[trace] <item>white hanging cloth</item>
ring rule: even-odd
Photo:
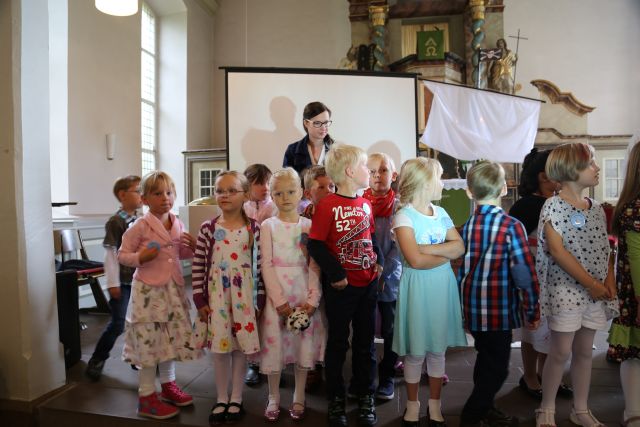
[[[521,163],[534,145],[538,124],[540,101],[486,91],[460,86],[429,81],[422,82],[434,95],[426,129],[420,141],[434,149],[445,153],[457,159],[469,161],[483,159],[499,162],[510,162]]]

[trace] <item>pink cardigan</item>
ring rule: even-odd
[[[193,258],[193,251],[188,247],[180,243],[181,236],[184,231],[184,225],[173,213],[169,213],[172,223],[172,230],[166,230],[160,220],[151,213],[147,213],[136,221],[123,235],[121,246],[118,253],[118,259],[121,264],[137,268],[132,278],[151,286],[162,286],[167,284],[171,278],[179,285],[184,285],[180,259]],[[139,252],[147,247],[150,242],[157,242],[160,246],[160,251],[156,258],[143,264],[139,263]]]

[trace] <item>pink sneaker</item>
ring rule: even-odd
[[[138,413],[139,416],[156,419],[167,419],[175,416],[179,413],[179,409],[163,402],[158,399],[157,393],[154,393],[148,396],[139,396]]]
[[[174,380],[170,382],[161,384],[162,391],[160,396],[162,400],[169,402],[177,406],[187,406],[192,404],[193,400],[192,396],[182,391],[177,385]]]

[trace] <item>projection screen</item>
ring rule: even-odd
[[[328,132],[335,141],[358,146],[364,149],[367,153],[384,152],[390,155],[399,169],[402,162],[417,155],[418,141],[417,119],[416,78],[415,74],[393,73],[372,73],[332,70],[224,67],[226,76],[226,87],[227,147],[229,168],[242,171],[252,163],[264,163],[272,170],[280,169],[287,145],[301,139],[305,134],[302,124],[302,116],[305,105],[310,102],[321,101],[332,111],[332,125]]]

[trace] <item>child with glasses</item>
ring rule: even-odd
[[[264,292],[259,273],[254,283],[254,259],[257,264],[261,262],[259,252],[260,228],[256,221],[248,217],[244,211],[243,204],[247,201],[250,185],[245,176],[237,171],[225,171],[216,177],[215,186],[216,202],[221,211],[219,216],[202,224],[198,237],[192,270],[193,299],[198,311],[199,321],[206,323],[207,339],[205,344],[213,355],[217,401],[210,412],[209,422],[215,424],[226,422],[230,423],[239,421],[245,413],[242,405],[243,379],[248,355],[257,355],[260,350],[260,345],[257,328],[257,309],[264,307]],[[254,285],[257,289],[257,308],[254,304]],[[227,393],[230,381],[232,386],[231,396]]]
[[[118,263],[117,252],[121,245],[123,234],[137,218],[137,209],[143,207],[139,189],[140,177],[131,175],[118,179],[114,184],[113,193],[122,206],[105,224],[105,237],[103,243],[105,250],[105,256],[104,267],[108,290],[110,297],[109,304],[111,311],[111,320],[103,332],[87,365],[85,373],[88,377],[95,381],[100,379],[105,362],[108,358],[118,336],[123,332],[125,324],[125,317],[130,295],[132,278],[135,269]]]
[[[292,403],[289,413],[293,420],[301,420],[305,413],[305,385],[308,371],[314,368],[315,364],[324,360],[326,337],[324,325],[317,310],[320,300],[319,269],[316,263],[310,263],[306,248],[306,241],[312,221],[297,214],[297,205],[301,197],[301,188],[299,176],[291,167],[277,171],[270,179],[271,194],[278,208],[278,215],[264,221],[261,226],[262,238],[261,246],[262,262],[261,270],[265,283],[267,299],[264,312],[260,320],[261,357],[260,362],[261,371],[268,375],[269,395],[264,414],[267,421],[276,421],[280,414],[280,394],[279,387],[282,370],[288,365],[294,364],[295,386]],[[294,310],[306,312],[309,319],[309,326],[303,330],[288,328],[285,323]]]
[[[176,194],[174,181],[164,172],[155,171],[148,174],[141,180],[142,200],[149,208],[148,213],[138,220],[124,233],[117,259],[121,264],[136,268],[133,278],[130,303],[127,309],[123,358],[126,362],[141,367],[139,371],[139,396],[138,415],[156,419],[166,419],[178,414],[178,406],[192,405],[193,398],[177,386],[175,380],[175,361],[192,360],[201,356],[201,350],[195,350],[195,339],[189,314],[190,304],[186,294],[180,259],[192,258],[196,240],[185,229],[181,221],[171,212]],[[159,397],[156,393],[155,382],[156,369],[159,373],[162,391]],[[166,404],[160,400],[168,401],[174,405]]]

